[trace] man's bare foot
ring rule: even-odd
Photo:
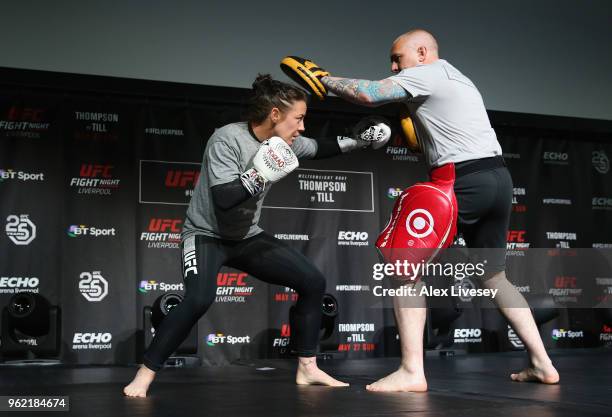
[[[322,385],[334,387],[345,387],[350,385],[348,384],[337,380],[332,377],[317,367],[316,358],[299,358],[299,362],[296,377],[296,385]]]
[[[366,386],[366,390],[373,392],[425,392],[428,388],[424,374],[412,372],[401,366],[398,370],[380,379],[374,383]]]
[[[147,392],[150,385],[153,381],[155,377],[156,373],[145,366],[141,365],[136,375],[130,384],[125,387],[123,391],[126,396],[131,397],[146,397]]]
[[[559,382],[560,378],[558,373],[554,366],[550,363],[543,366],[532,366],[525,369],[518,373],[511,374],[511,380],[518,382],[537,382],[545,384],[555,384]]]

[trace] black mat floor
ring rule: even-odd
[[[365,391],[365,385],[394,370],[399,363],[396,358],[320,362],[321,368],[350,383],[350,388],[304,387],[293,385],[295,362],[278,360],[241,365],[164,370],[153,384],[148,399],[124,398],[121,388],[132,379],[136,367],[0,367],[0,395],[62,395],[70,397],[70,412],[0,412],[1,415],[72,415],[92,417],[113,416],[218,416],[222,417],[245,416],[261,417],[292,416],[350,416],[354,417],[403,416],[423,417],[438,416],[493,417],[520,416],[537,417],[572,416],[612,416],[612,350],[568,350],[553,352],[553,359],[561,375],[561,384],[551,386],[529,383],[510,382],[509,373],[525,366],[525,356],[522,352],[457,356],[449,358],[426,357],[426,366],[429,388],[428,393],[372,393]],[[259,370],[266,366],[274,369]]]

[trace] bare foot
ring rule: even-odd
[[[545,384],[555,384],[559,382],[560,378],[558,373],[554,366],[550,363],[540,367],[532,366],[527,368],[518,373],[511,374],[511,380],[518,382],[537,382]]]
[[[299,358],[299,362],[296,377],[296,385],[322,385],[334,387],[345,387],[350,385],[348,384],[337,380],[332,377],[317,367],[316,358]]]
[[[411,372],[401,366],[398,370],[380,379],[374,383],[366,386],[366,390],[373,392],[425,392],[428,388],[424,374]]]
[[[130,384],[125,387],[123,391],[126,396],[131,397],[146,397],[147,392],[150,385],[153,381],[155,377],[156,373],[145,366],[141,365],[136,375]]]

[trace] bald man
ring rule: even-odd
[[[530,367],[511,375],[511,379],[518,382],[531,381],[552,384],[559,382],[559,376],[546,351],[531,312],[524,298],[506,278],[505,269],[506,237],[511,210],[512,180],[503,160],[501,147],[492,128],[480,93],[469,79],[449,63],[438,56],[438,44],[433,35],[425,30],[417,29],[401,35],[393,42],[390,53],[392,77],[377,81],[363,80],[325,76],[320,79],[328,90],[353,103],[372,107],[392,102],[402,102],[407,105],[429,168],[434,168],[449,163],[455,163],[456,177],[454,188],[458,204],[458,227],[469,248],[491,248],[488,256],[487,279],[482,282],[482,287],[499,290],[495,302],[525,345],[530,359]],[[366,387],[371,391],[427,391],[423,361],[423,333],[426,317],[425,301],[423,297],[413,297],[408,301],[394,297],[395,315],[401,342],[402,359],[399,370]]]

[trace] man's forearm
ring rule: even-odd
[[[402,101],[410,97],[406,90],[390,79],[386,79],[378,81],[363,80],[326,76],[321,78],[321,81],[329,91],[346,100],[356,104],[374,107],[393,102]]]

